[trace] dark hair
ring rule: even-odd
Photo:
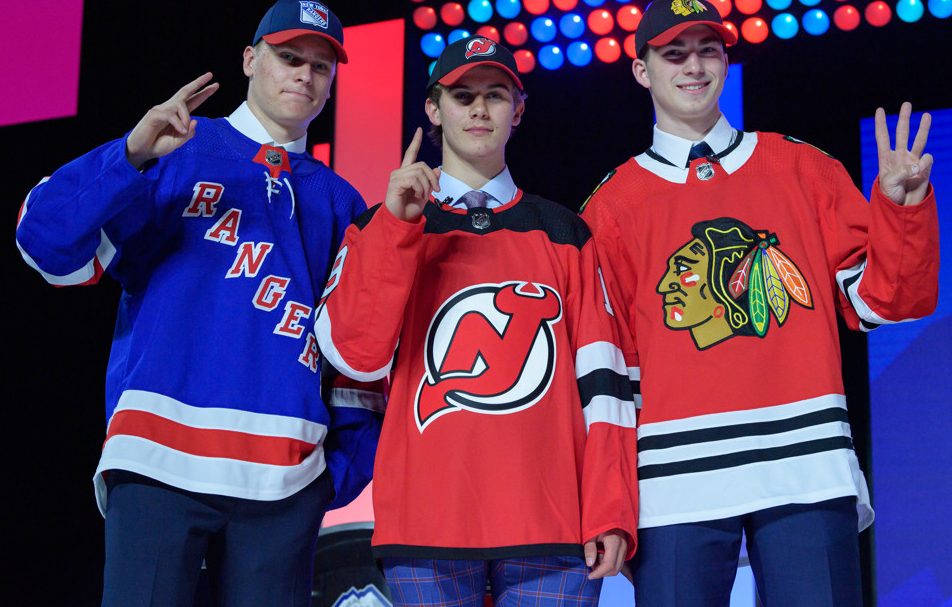
[[[728,291],[728,284],[733,273],[739,264],[752,249],[757,246],[758,239],[754,230],[737,219],[723,217],[712,220],[699,222],[692,226],[691,232],[706,248],[710,256],[707,280],[711,294],[728,312],[726,316],[729,324],[734,334],[755,335],[748,312],[747,291],[735,300]]]
[[[426,134],[431,143],[438,149],[442,150],[442,135],[443,133],[442,126],[431,123]],[[438,107],[443,93],[447,88],[439,82],[429,89],[427,95],[428,99]],[[513,103],[515,104],[521,101],[525,101],[527,94],[522,90],[513,85],[512,89],[513,97]],[[511,133],[515,133],[515,128],[514,126]]]

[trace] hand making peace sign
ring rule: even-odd
[[[907,149],[910,127],[911,104],[906,102],[901,105],[896,132],[896,148],[891,150],[890,137],[886,123],[885,111],[878,107],[875,114],[875,136],[877,144],[879,167],[879,186],[882,193],[895,203],[904,206],[913,206],[921,203],[926,196],[933,159],[931,154],[923,154],[931,124],[931,115],[927,113],[923,114],[911,149]]]
[[[220,88],[218,83],[207,84],[213,77],[209,71],[183,87],[165,102],[150,109],[129,134],[126,143],[126,154],[130,163],[138,169],[150,160],[167,155],[191,139],[195,133],[196,122],[189,114]]]
[[[439,182],[440,168],[432,169],[423,162],[417,162],[416,158],[422,143],[422,129],[418,127],[411,142],[406,151],[400,168],[394,170],[391,174],[386,194],[385,203],[389,211],[397,218],[407,221],[415,221],[422,214],[424,206],[428,201],[430,192],[440,190]]]

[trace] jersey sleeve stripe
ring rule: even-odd
[[[636,414],[632,402],[605,395],[596,395],[583,410],[587,431],[594,423],[603,422],[626,428],[636,428]]]
[[[578,389],[583,409],[589,406],[594,398],[602,395],[616,398],[631,402],[628,382],[626,377],[610,369],[596,369],[577,380]]]
[[[577,378],[581,378],[596,369],[609,369],[621,375],[626,375],[626,367],[622,351],[615,345],[609,342],[602,341],[585,345],[577,350],[575,364]]]
[[[867,266],[867,260],[864,259],[860,264],[836,273],[836,280],[841,290],[860,320],[860,330],[868,332],[883,324],[894,324],[918,320],[918,318],[909,318],[897,320],[887,320],[875,312],[862,298],[859,293],[860,286]]]
[[[366,409],[381,414],[385,413],[386,405],[386,400],[381,393],[351,388],[333,388],[330,393],[329,398],[329,405],[333,407],[354,408]]]
[[[364,382],[370,382],[382,379],[388,375],[393,363],[393,356],[383,368],[367,371],[357,370],[346,361],[338,350],[333,340],[331,323],[326,306],[322,306],[315,322],[315,332],[323,355],[332,366],[349,378]]]

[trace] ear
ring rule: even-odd
[[[521,121],[522,116],[525,110],[525,100],[520,98],[519,98],[516,105],[512,121],[512,126],[515,127],[519,125]]]
[[[435,126],[441,126],[440,110],[437,103],[433,102],[431,98],[427,98],[425,104],[425,111],[431,123]]]
[[[246,77],[252,77],[254,73],[254,67],[253,65],[255,58],[256,60],[254,47],[248,46],[244,49],[243,56],[243,71]]]
[[[637,82],[646,89],[650,89],[651,84],[647,69],[646,63],[641,59],[635,59],[632,64],[632,72]]]

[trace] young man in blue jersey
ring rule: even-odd
[[[319,354],[311,325],[314,306],[345,228],[366,208],[355,189],[305,152],[307,127],[327,101],[338,63],[347,62],[340,20],[320,2],[278,0],[264,16],[242,61],[249,83],[246,101],[226,119],[194,118],[191,113],[219,88],[207,73],[182,88],[172,98],[150,110],[126,137],[107,143],[58,170],[29,192],[18,223],[17,243],[26,262],[57,286],[92,284],[107,272],[123,286],[106,382],[107,434],[93,484],[106,522],[105,605],[183,606],[194,603],[200,569],[205,562],[217,605],[276,605],[302,607],[310,604],[313,550],[324,511],[353,499],[369,478],[383,404],[379,392],[329,386],[322,397]]]

